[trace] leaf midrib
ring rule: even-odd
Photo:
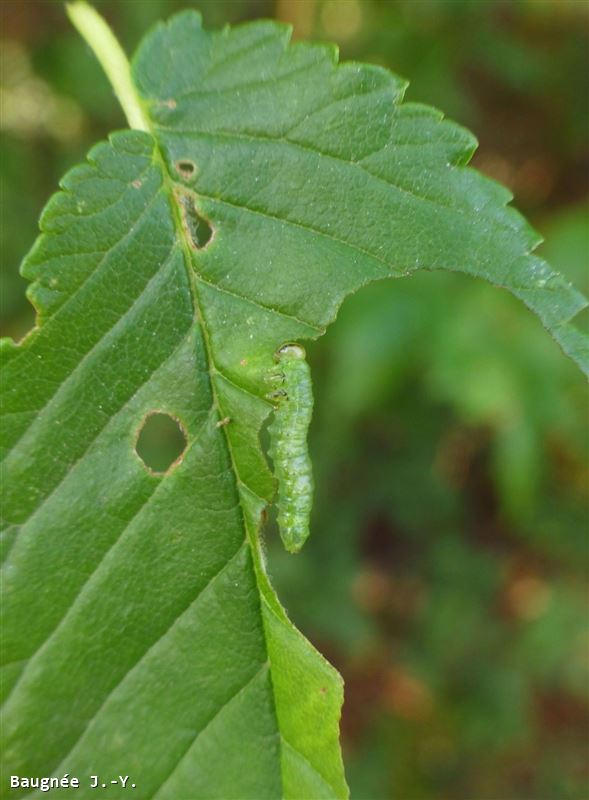
[[[220,420],[225,416],[214,377],[215,372],[225,378],[224,373],[216,364],[197,283],[197,276],[192,266],[192,249],[182,222],[181,211],[174,190],[175,183],[168,169],[157,137],[151,128],[151,119],[146,111],[154,144],[154,154],[163,176],[163,184],[167,193],[177,237],[182,247],[185,267],[191,292],[195,324],[200,325],[214,406],[218,410]],[[250,529],[243,506],[239,486],[243,486],[252,493],[256,494],[241,477],[229,435],[226,426],[221,426],[221,431],[229,457],[239,500],[239,507],[244,538],[250,549],[254,574],[259,598],[260,620],[266,655],[269,660],[269,648],[262,606],[279,619],[278,615],[267,601],[260,580],[265,574],[257,541],[257,532]],[[268,672],[271,686],[275,725],[280,747],[283,747],[277,711],[271,663]],[[279,764],[280,782],[283,787],[282,758]],[[242,387],[235,384],[241,391]]]

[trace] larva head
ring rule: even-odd
[[[277,361],[288,360],[304,360],[306,355],[303,347],[295,343],[288,343],[280,347],[276,354]]]

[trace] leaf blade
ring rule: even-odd
[[[539,316],[544,325],[585,371],[589,366],[581,356],[580,335],[570,322],[586,305],[586,300],[542,260],[530,254],[542,239],[508,203],[513,197],[504,187],[466,167],[477,141],[461,127],[444,119],[439,111],[415,103],[401,104],[405,84],[384,69],[351,63],[337,65],[334,49],[316,45],[288,44],[289,29],[277,26],[274,37],[268,35],[267,22],[211,34],[202,31],[199,14],[188,11],[174,18],[141,46],[133,64],[133,74],[146,105],[170,171],[185,156],[198,166],[193,186],[203,212],[232,240],[202,257],[199,268],[203,277],[232,292],[258,296],[263,304],[323,328],[332,320],[345,295],[372,279],[410,273],[418,269],[446,269],[480,276],[515,293]],[[175,69],[152,77],[145,66],[160,50],[174,48]],[[257,241],[276,254],[267,270],[255,261]],[[222,59],[225,52],[238,52],[239,70],[230,74]],[[310,289],[319,266],[328,273],[320,295]],[[302,278],[293,286],[269,278],[289,274],[289,268]],[[337,258],[321,249],[320,236],[338,247]],[[238,227],[241,247],[232,234],[245,213],[252,217]],[[311,265],[303,250],[319,250]],[[264,42],[263,57],[252,45],[260,39]],[[190,43],[199,41],[198,53]],[[252,47],[244,46],[249,34]],[[283,228],[292,228],[292,238]]]
[[[401,103],[404,83],[380,68],[337,64],[333,47],[288,44],[288,29],[262,22],[212,34],[202,31],[199,17],[189,11],[156,28],[140,48],[132,70],[156,139],[139,132],[116,134],[63,180],[64,191],[51,201],[40,223],[45,231],[24,265],[40,324],[20,347],[5,345],[5,440],[13,449],[6,455],[8,550],[5,567],[9,624],[4,630],[8,695],[5,706],[6,764],[12,774],[97,770],[143,773],[137,796],[252,797],[348,796],[336,737],[342,698],[341,678],[292,627],[268,580],[258,533],[274,485],[258,443],[258,433],[269,411],[264,380],[277,348],[286,341],[317,337],[333,319],[343,298],[371,280],[409,274],[417,269],[459,269],[508,287],[534,309],[567,351],[581,359],[583,343],[570,321],[585,301],[530,252],[540,239],[508,204],[509,192],[465,167],[476,144],[472,136],[427,107]],[[187,448],[180,462],[162,477],[147,472],[134,453],[134,438],[145,416],[156,409],[177,417],[187,432]],[[185,201],[212,224],[215,236],[202,248],[182,221]],[[151,726],[167,731],[165,747],[152,745],[143,714],[149,705]],[[243,741],[258,773],[243,771]],[[199,702],[186,702],[197,687]],[[195,164],[194,177],[180,166]]]

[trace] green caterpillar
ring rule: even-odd
[[[270,452],[279,486],[278,509],[278,521],[281,538],[286,549],[293,553],[299,552],[309,535],[309,521],[312,502],[313,485],[312,468],[307,445],[307,434],[312,414],[313,400],[310,370],[305,358],[305,350],[297,344],[286,344],[279,349],[275,356],[280,368],[270,379],[281,386],[268,396],[276,402],[273,422],[269,428],[271,437]]]

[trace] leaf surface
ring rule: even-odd
[[[581,363],[587,354],[586,342],[570,321],[587,303],[531,251],[540,239],[512,207],[508,191],[466,167],[475,145],[473,137],[431,108],[401,102],[405,84],[383,69],[351,63],[338,66],[334,47],[288,43],[289,30],[272,22],[205,33],[195,12],[187,12],[158,27],[144,40],[133,63],[133,77],[152,131],[116,133],[66,176],[41,217],[42,234],[23,264],[39,324],[22,344],[3,343],[4,600],[3,609],[4,775],[131,775],[137,798],[341,798],[347,794],[337,739],[342,690],[340,677],[292,626],[268,582],[258,533],[275,486],[259,444],[259,431],[270,410],[266,378],[283,343],[317,337],[334,318],[344,297],[372,280],[407,275],[418,269],[459,269],[510,289],[533,309],[566,351]],[[156,410],[178,419],[188,439],[182,458],[163,475],[150,472],[136,455],[134,443],[143,420]],[[78,797],[95,796],[84,782]],[[213,237],[201,236],[206,219]]]

